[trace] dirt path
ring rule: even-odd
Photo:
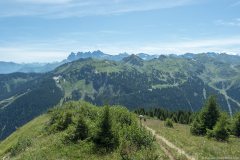
[[[165,154],[166,155],[167,155],[170,160],[175,160],[174,156],[172,154],[162,143],[162,141],[161,143],[159,139],[159,142],[158,142],[160,146],[160,147]]]
[[[157,134],[156,135],[156,131],[152,129],[145,125],[144,125],[146,129],[150,131],[154,136],[155,134],[156,139],[160,140],[162,142],[169,147],[175,150],[180,154],[185,156],[188,160],[196,160],[195,158],[187,154],[184,150],[179,148],[165,138],[164,137]],[[171,160],[174,160],[175,159],[171,153],[169,151],[160,144],[161,148],[164,148],[163,150]]]

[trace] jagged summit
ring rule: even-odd
[[[73,52],[68,56],[67,60],[69,61],[73,61],[83,58],[89,58],[104,59],[118,61],[120,61],[129,56],[130,56],[130,54],[125,52],[124,53],[114,54],[116,55],[107,54],[99,50],[91,52],[90,51],[88,52],[79,52],[75,53]],[[158,58],[159,55],[152,55],[145,53],[139,53],[135,55],[139,57],[143,60],[150,60],[156,58]]]
[[[72,61],[79,60],[77,59],[84,58],[102,58],[107,56],[108,55],[99,50],[91,52],[90,51],[88,52],[78,52],[76,53],[72,52],[67,58],[67,60]]]

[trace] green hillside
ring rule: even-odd
[[[64,98],[65,101],[72,99],[75,100],[82,99],[101,106],[106,101],[112,104],[121,104],[131,109],[137,107],[145,107],[145,108],[157,106],[166,107],[172,110],[181,109],[195,111],[199,110],[203,103],[209,95],[217,95],[219,102],[224,110],[228,111],[231,114],[239,110],[240,106],[239,102],[238,91],[240,70],[230,63],[225,63],[205,55],[199,55],[195,59],[191,59],[178,57],[160,57],[157,59],[146,61],[141,60],[135,56],[131,56],[126,58],[120,62],[105,60],[88,59],[80,60],[61,66],[55,70],[54,75],[59,77],[59,85],[65,93]]]
[[[211,95],[216,95],[218,102],[223,110],[228,112],[231,115],[240,110],[240,76],[239,57],[229,55],[208,53],[206,54],[188,54],[181,56],[172,55],[168,56],[163,56],[150,60],[144,61],[135,55],[127,57],[120,61],[103,60],[88,58],[67,63],[46,74],[20,74],[0,75],[0,87],[3,91],[0,95],[0,139],[4,139],[17,128],[23,125],[39,115],[46,112],[50,108],[55,105],[72,100],[84,100],[100,106],[106,103],[113,105],[122,105],[131,110],[138,108],[144,108],[161,107],[173,110],[198,111],[203,106],[203,102]]]
[[[161,159],[165,157],[163,153],[159,148],[152,135],[143,128],[139,126],[137,118],[135,114],[129,112],[126,108],[118,106],[108,107],[97,107],[85,102],[69,102],[62,106],[58,106],[46,114],[40,116],[19,129],[6,139],[0,143],[0,158],[11,159],[22,159],[24,160],[31,159],[104,159],[108,160],[115,159],[133,159]]]

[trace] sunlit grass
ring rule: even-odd
[[[194,156],[198,159],[211,158],[217,158],[217,159],[225,157],[232,158],[236,158],[240,159],[240,138],[232,137],[231,136],[228,142],[218,142],[214,140],[206,138],[207,137],[200,137],[191,135],[190,130],[190,126],[188,125],[174,124],[174,128],[169,128],[164,126],[164,122],[162,121],[149,119],[145,123],[151,128],[157,131],[158,134],[163,136],[178,147],[183,149],[184,150],[190,155]]]

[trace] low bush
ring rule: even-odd
[[[196,117],[192,123],[191,125],[190,132],[194,135],[200,136],[201,135],[205,135],[207,131],[203,124],[199,118],[200,117]]]
[[[173,121],[171,119],[167,118],[165,122],[165,126],[168,127],[173,128]]]
[[[51,112],[52,115],[51,116],[50,123],[49,121],[48,131],[53,132],[62,131],[68,128],[68,127],[72,122],[72,113],[68,111],[60,110],[58,112],[58,110],[54,112]]]
[[[89,129],[83,117],[80,116],[78,120],[77,119],[77,124],[75,126],[73,125],[69,127],[67,132],[66,139],[67,141],[76,142],[79,140],[86,140],[84,139],[88,138],[89,133]]]
[[[17,143],[13,146],[12,146],[10,150],[10,154],[11,156],[15,156],[22,152],[23,152],[29,147],[32,145],[32,140],[30,138],[26,137],[22,137],[18,139]]]
[[[159,159],[160,156],[158,152],[157,151],[156,147],[152,144],[151,145],[147,147],[143,147],[142,149],[138,149],[135,145],[130,142],[131,141],[124,140],[121,146],[120,147],[120,153],[122,160],[129,160],[138,159],[151,160],[155,160]]]

